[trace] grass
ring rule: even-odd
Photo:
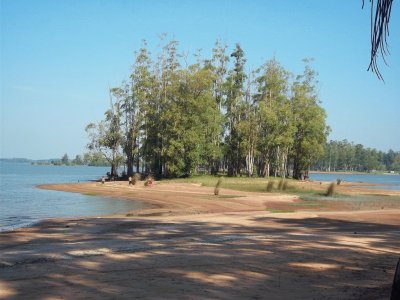
[[[274,213],[291,213],[295,212],[295,210],[283,209],[267,209],[269,212]]]
[[[297,206],[301,207],[306,206],[311,206],[309,207],[313,206],[317,207],[318,206],[323,206],[322,204],[317,202],[312,202],[305,201],[301,202],[298,202],[289,204],[292,206]]]
[[[237,198],[244,197],[246,196],[238,195],[219,195],[218,198],[223,198],[221,199],[228,198]]]
[[[221,187],[234,190],[249,192],[266,192],[266,188],[268,184],[268,182],[272,182],[274,187],[278,187],[281,180],[280,178],[275,178],[271,177],[267,178],[259,178],[237,177],[223,177],[223,181]],[[218,177],[214,176],[206,175],[195,175],[195,176],[189,178],[171,179],[162,180],[165,182],[188,183],[195,183],[200,184],[203,186],[211,187],[215,187]],[[310,190],[306,190],[296,187],[296,180],[286,179],[285,178],[284,185],[287,193],[306,193],[315,192]],[[279,192],[279,190],[273,188],[271,192]],[[283,184],[282,187],[283,190]]]
[[[93,192],[85,192],[87,193],[83,193],[83,195],[88,196],[97,196],[99,195]]]
[[[335,194],[336,183],[332,182],[328,187],[325,195],[326,196],[328,197],[333,196],[334,192]]]
[[[266,188],[269,181],[273,182],[275,187],[272,192],[298,195],[302,201],[291,205],[294,209],[305,207],[314,208],[318,208],[319,202],[322,208],[325,201],[329,206],[328,202],[339,203],[357,209],[374,209],[384,207],[384,209],[393,208],[400,208],[400,196],[365,194],[353,195],[337,193],[337,191],[330,196],[326,196],[327,189],[314,190],[301,185],[298,181],[290,179],[285,179],[284,183],[286,187],[285,191],[281,182],[282,190],[278,190],[281,179],[272,177],[266,178],[230,177],[224,177],[220,188],[225,188],[238,191],[267,193]],[[207,175],[196,175],[189,178],[162,180],[166,182],[183,183],[194,183],[209,187],[215,187],[219,177]],[[212,197],[225,198],[233,198],[238,196],[230,195],[220,195]],[[335,186],[338,183],[334,182]]]

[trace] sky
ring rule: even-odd
[[[179,50],[194,54],[199,48],[207,58],[217,39],[224,41],[231,52],[238,41],[245,52],[248,69],[254,69],[274,57],[289,71],[299,75],[303,69],[302,59],[308,57],[314,58],[313,67],[319,74],[318,92],[323,105],[327,112],[327,123],[331,128],[329,139],[351,141],[384,151],[392,149],[400,152],[400,4],[395,1],[392,9],[389,43],[391,55],[387,59],[389,67],[380,62],[380,66],[385,82],[379,81],[373,73],[367,71],[370,56],[370,23],[369,0],[362,11],[362,0],[322,1],[318,0],[228,1],[220,0],[186,1],[160,0],[146,1],[110,0],[1,0],[1,35],[0,152],[0,158],[24,157],[32,159],[61,158],[65,152],[71,157],[86,152],[87,137],[84,128],[88,123],[100,121],[109,105],[108,88],[118,86],[129,76],[134,57],[134,51],[140,48],[142,39],[146,39],[151,51],[156,52],[160,35],[166,33],[180,43]]]

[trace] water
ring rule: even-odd
[[[117,213],[145,207],[145,204],[140,202],[83,195],[76,193],[42,190],[35,187],[40,184],[74,183],[98,179],[110,170],[109,168],[99,167],[73,166],[69,167],[65,166],[35,166],[25,163],[12,163],[0,161],[0,231],[10,230],[14,228],[29,226],[41,220],[54,217],[72,217],[95,216]]]
[[[339,177],[342,181],[349,182],[353,182],[371,184],[377,184],[379,185],[367,186],[370,188],[385,189],[396,190],[400,190],[400,174],[345,174],[333,173],[335,174],[329,173],[310,173],[310,179],[316,181],[336,181]]]

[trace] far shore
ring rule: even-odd
[[[342,196],[328,200],[318,193],[310,199],[302,195],[238,191],[222,188],[219,196],[214,196],[214,188],[195,183],[157,182],[152,187],[145,187],[142,182],[136,186],[129,186],[126,181],[104,183],[90,182],[71,184],[44,185],[39,188],[143,201],[152,205],[148,208],[108,216],[53,219],[44,221],[32,227],[0,233],[0,299],[26,299],[32,297],[39,299],[85,299],[89,297],[100,299],[304,299],[388,299],[400,248],[400,191],[373,190],[357,184],[346,182],[337,187]],[[299,183],[299,188],[323,191],[330,183],[316,181]],[[347,201],[346,197],[357,197],[355,201]]]
[[[313,174],[349,174],[364,175],[362,174],[369,175],[399,175],[400,173],[396,172],[392,173],[382,171],[380,172],[368,172],[350,171],[311,171],[308,173]]]

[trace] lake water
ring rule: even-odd
[[[36,166],[25,163],[12,163],[0,161],[0,231],[10,230],[14,228],[29,226],[41,220],[54,217],[72,217],[95,216],[124,212],[130,210],[143,208],[146,205],[140,202],[83,195],[76,193],[71,193],[55,191],[42,190],[35,187],[40,184],[74,183],[98,179],[109,171],[109,168],[99,167],[73,166]]]
[[[310,179],[316,181],[336,181],[339,177],[342,181],[349,182],[366,183],[379,184],[375,186],[367,186],[370,188],[385,189],[396,190],[400,190],[400,174],[344,174],[334,173],[336,174],[328,173],[310,173]]]

